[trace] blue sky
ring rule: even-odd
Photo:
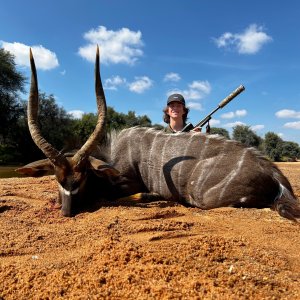
[[[58,104],[75,115],[96,111],[94,91],[94,64],[96,44],[100,45],[101,75],[105,89],[107,104],[120,112],[135,111],[137,115],[147,114],[153,122],[162,124],[162,110],[170,93],[178,92],[183,94],[190,109],[189,122],[196,123],[217,106],[219,102],[241,84],[247,89],[214,116],[211,125],[224,128],[231,132],[234,125],[243,124],[250,126],[260,137],[269,131],[277,133],[285,140],[300,143],[300,2],[296,0],[278,1],[206,0],[114,1],[64,0],[40,1],[30,0],[24,1],[10,0],[1,4],[0,17],[0,47],[10,51],[15,55],[18,69],[29,78],[28,47],[32,47],[38,71],[39,87],[42,92],[54,95]]]

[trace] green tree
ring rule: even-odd
[[[97,122],[97,114],[92,113],[88,113],[82,115],[81,119],[77,119],[73,120],[73,126],[74,140],[73,147],[80,147],[88,138],[94,130]]]
[[[287,141],[283,141],[282,146],[282,151],[281,156],[282,154],[282,159],[287,160],[295,160],[300,158],[300,148],[298,144],[294,142]]]
[[[281,160],[282,152],[283,141],[278,135],[273,132],[269,132],[265,134],[265,136],[263,146],[263,150],[266,155],[273,161],[279,161]]]
[[[238,125],[233,128],[232,138],[235,140],[240,142],[244,144],[248,147],[257,147],[257,149],[262,142],[262,139],[257,135],[250,129],[250,126],[240,125]]]
[[[21,73],[16,70],[16,65],[14,61],[14,56],[8,52],[3,49],[0,49],[0,144],[5,145],[10,145],[11,141],[10,134],[15,131],[15,127],[18,119],[22,111],[20,103],[19,93],[24,91],[25,77]]]
[[[106,126],[108,133],[112,130],[116,130],[118,131],[127,128],[135,126],[140,126],[151,127],[151,120],[146,115],[142,116],[136,116],[135,111],[129,111],[128,114],[120,113],[115,111],[112,107],[107,107],[107,122]],[[73,120],[73,130],[77,139],[76,143],[77,147],[78,147],[85,142],[93,131],[96,125],[98,115],[93,113],[89,113],[83,115],[81,119]]]
[[[141,116],[136,116],[135,112],[130,110],[127,114],[116,112],[112,107],[108,107],[107,112],[107,127],[108,131],[113,130],[119,130],[130,127],[137,126],[151,127],[151,121],[148,116],[145,115]]]
[[[210,132],[210,134],[216,134],[226,137],[224,138],[230,139],[230,137],[229,133],[226,129],[222,128],[215,127],[211,127]]]
[[[39,108],[38,123],[43,137],[58,150],[68,149],[73,142],[74,137],[73,128],[73,121],[63,108],[58,106],[55,102],[55,99],[53,95],[47,95],[44,93],[39,93],[39,100],[40,98]],[[33,161],[44,157],[43,153],[37,147],[32,140],[27,123],[27,102],[23,101],[22,115],[18,121],[18,129],[14,135],[16,156],[23,162]]]
[[[134,111],[129,111],[127,115],[125,115],[126,127],[140,126],[147,127],[151,127],[151,121],[148,116],[145,115],[141,116],[136,116],[136,115]]]
[[[126,127],[126,124],[125,115],[121,113],[116,112],[112,107],[108,107],[107,110],[107,127],[108,131],[115,130],[120,130]]]
[[[152,125],[153,128],[157,130],[163,130],[165,127],[163,125],[155,123],[155,124]]]

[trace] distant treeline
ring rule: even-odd
[[[0,164],[25,163],[44,158],[42,153],[33,142],[28,129],[27,120],[27,101],[20,99],[20,93],[24,91],[24,86],[26,79],[22,74],[17,71],[13,55],[3,49],[0,49]],[[97,119],[97,114],[92,113],[84,114],[81,118],[76,119],[56,104],[54,96],[40,92],[39,122],[42,134],[46,139],[50,143],[57,149],[67,151],[81,146],[92,132],[95,127]],[[277,161],[292,161],[300,158],[300,149],[298,143],[283,141],[276,133],[269,132],[265,135],[264,139],[258,136],[247,126],[239,125],[233,128],[232,136],[229,135],[228,131],[222,128],[211,128],[211,133],[216,133],[241,142],[251,147],[256,147],[272,160]],[[130,111],[126,114],[117,112],[111,107],[108,107],[107,125],[107,131],[115,130],[119,130],[137,125],[162,129],[163,126],[152,123],[148,116],[137,116],[134,111]]]
[[[80,119],[75,119],[62,108],[58,107],[53,96],[40,93],[39,121],[42,134],[55,148],[67,151],[81,146],[87,139],[94,129],[97,121],[97,114],[92,113],[84,114]],[[1,124],[0,131],[0,164],[19,163],[25,163],[39,159],[44,157],[42,153],[33,142],[28,129],[27,120],[27,101],[21,101],[17,106],[17,103],[11,111],[11,118],[5,122],[10,125],[3,126],[3,119],[0,120]],[[234,129],[231,137],[226,129],[211,127],[211,134],[218,134],[238,141],[250,147],[255,147],[262,151],[266,156],[275,161],[292,161],[300,158],[300,149],[298,143],[283,141],[279,136],[274,133],[270,132],[266,134],[264,139],[258,136],[247,126],[237,125]],[[107,114],[107,131],[118,130],[134,126],[139,126],[154,127],[161,130],[163,127],[157,124],[152,125],[151,120],[146,115],[142,116],[137,116],[134,111],[130,111],[126,114],[117,112],[111,107],[108,107]]]

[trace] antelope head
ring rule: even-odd
[[[73,156],[66,156],[61,152],[56,149],[48,142],[44,139],[38,125],[38,110],[39,104],[38,85],[36,69],[31,49],[30,50],[31,78],[31,82],[27,113],[28,117],[28,124],[31,136],[35,143],[45,155],[47,159],[36,161],[18,169],[16,171],[23,174],[35,177],[43,176],[54,172],[59,188],[59,201],[62,207],[62,214],[65,216],[73,216],[81,206],[87,191],[86,190],[89,171],[102,178],[104,177],[109,178],[117,176],[119,172],[104,162],[91,156],[92,151],[96,148],[98,143],[105,135],[105,129],[107,110],[105,97],[100,75],[99,51],[99,47],[97,46],[95,65],[95,87],[98,112],[98,117],[96,126],[93,132],[81,148]]]

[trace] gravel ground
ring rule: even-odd
[[[80,214],[73,218],[64,218],[55,204],[57,196],[57,186],[53,176],[39,178],[12,178],[0,180],[0,299],[173,299],[300,299],[300,230],[299,223],[294,223],[282,218],[275,212],[268,209],[241,209],[225,208],[205,211],[195,208],[188,208],[171,202],[161,201],[149,204],[138,204],[134,205],[105,203],[99,208]],[[300,199],[300,163],[282,163],[278,166],[290,180],[296,194]]]

